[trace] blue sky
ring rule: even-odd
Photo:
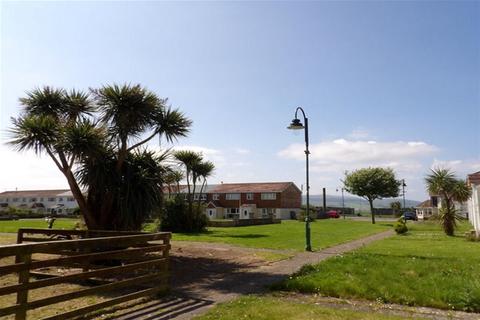
[[[300,185],[304,184],[303,138],[285,129],[291,120],[296,106],[303,106],[309,118],[312,158],[311,193],[319,193],[324,186],[333,194],[344,171],[372,165],[391,166],[397,171],[398,177],[407,179],[407,197],[420,200],[425,198],[423,177],[431,166],[450,166],[462,176],[480,169],[480,2],[464,2],[213,2],[5,2],[1,4],[1,86],[0,143],[6,142],[10,118],[19,112],[18,99],[27,90],[44,85],[83,89],[113,83],[140,83],[164,97],[194,120],[191,136],[178,142],[180,146],[201,151],[218,166],[210,182],[293,181]],[[29,154],[18,155],[1,146],[0,190],[67,186],[63,178],[44,157],[39,159]]]

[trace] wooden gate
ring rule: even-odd
[[[98,237],[80,239],[17,244],[0,247],[0,258],[15,257],[10,263],[0,265],[0,277],[11,274],[18,274],[18,283],[6,285],[0,288],[0,296],[16,294],[16,303],[0,309],[0,317],[15,314],[15,319],[26,319],[28,311],[34,309],[78,298],[123,289],[129,289],[133,291],[102,302],[65,312],[45,319],[66,319],[78,316],[120,303],[157,293],[167,289],[168,277],[168,258],[171,234],[167,232],[120,235],[109,232],[96,231],[89,234]],[[66,283],[78,282],[83,283],[87,281],[101,284],[91,286],[72,292],[47,297],[31,301],[28,291]],[[39,242],[38,238],[23,238],[24,233],[42,233],[26,229],[19,233],[19,241],[31,240]],[[64,275],[45,273],[45,270],[58,270],[58,268],[70,271]],[[33,277],[41,267],[45,278],[37,280]]]

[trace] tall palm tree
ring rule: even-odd
[[[204,161],[195,165],[194,170],[194,171],[199,178],[202,179],[202,184],[200,188],[198,200],[198,205],[200,208],[201,198],[204,189],[207,182],[207,178],[212,175],[213,172],[215,167],[212,161]]]
[[[82,155],[95,153],[98,149],[103,147],[105,140],[105,132],[91,121],[83,118],[95,109],[87,93],[73,92],[69,94],[63,89],[55,89],[47,86],[42,89],[36,89],[26,93],[26,97],[19,99],[24,111],[18,118],[12,120],[13,127],[9,130],[13,138],[8,142],[18,151],[32,150],[37,154],[46,153],[65,177],[88,226],[92,228],[98,228],[94,214],[83,195],[80,187],[74,175],[74,165]],[[70,112],[71,107],[75,105],[75,112]]]
[[[89,229],[124,229],[137,228],[139,223],[132,223],[131,218],[138,220],[140,210],[147,214],[146,207],[131,205],[134,201],[139,200],[140,193],[133,196],[131,186],[145,187],[157,185],[163,181],[157,173],[164,171],[164,166],[159,163],[164,158],[155,156],[141,148],[157,135],[171,141],[188,134],[191,121],[177,110],[172,110],[165,99],[161,99],[154,93],[138,85],[112,85],[93,90],[89,93],[46,87],[28,92],[26,97],[20,99],[24,112],[13,123],[11,144],[19,151],[31,149],[38,153],[45,152],[50,156],[57,167],[65,176]],[[88,197],[82,194],[80,184],[88,189]],[[160,201],[155,191],[150,202]],[[149,204],[151,211],[155,206]]]
[[[440,168],[435,169],[432,169],[430,174],[426,176],[425,180],[427,185],[428,192],[433,195],[437,195],[441,197],[441,202],[440,215],[442,227],[445,233],[450,236],[454,235],[454,231],[456,227],[456,221],[458,218],[454,202],[465,202],[471,197],[471,191],[468,187],[465,181],[457,179],[454,174],[450,169]]]
[[[195,166],[202,162],[203,158],[202,154],[193,151],[187,150],[181,150],[174,152],[173,156],[185,169],[185,177],[187,184],[188,200],[190,204],[192,199],[193,199],[192,192],[195,193],[196,182],[198,178],[197,174],[194,170]],[[193,186],[193,191],[192,188],[191,183]]]

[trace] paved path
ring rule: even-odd
[[[243,294],[262,293],[267,290],[267,286],[279,281],[299,270],[303,265],[316,263],[336,255],[357,249],[367,244],[393,235],[393,231],[387,231],[315,252],[306,252],[298,253],[291,258],[268,264],[264,262],[260,264],[247,258],[260,250],[255,249],[241,248],[220,244],[191,243],[180,250],[182,254],[172,250],[172,269],[174,273],[172,286],[173,290],[171,299],[159,301],[152,301],[144,305],[140,310],[130,312],[114,318],[121,320],[145,319],[154,320],[164,320],[168,319],[185,320],[205,312],[214,305],[221,302],[229,301]],[[210,259],[210,250],[223,250],[225,259]],[[202,257],[194,256],[189,256],[186,250],[195,250],[195,244],[199,246],[198,251],[202,248]],[[233,259],[229,259],[229,252],[233,255],[238,255]],[[273,252],[285,252],[280,250],[269,250]],[[246,256],[243,262],[241,256]]]
[[[394,235],[391,230],[315,252],[304,252],[298,253],[289,259],[268,264],[255,262],[255,259],[248,259],[260,250],[245,248],[240,248],[224,244],[213,243],[183,242],[172,245],[178,251],[172,250],[172,271],[176,272],[172,286],[174,290],[168,298],[150,301],[133,310],[127,311],[113,318],[120,320],[165,320],[169,319],[186,320],[206,312],[217,303],[229,301],[241,295],[263,293],[267,291],[267,286],[279,281],[296,272],[304,265],[317,263],[333,256],[351,251],[370,243]],[[331,308],[395,315],[406,318],[445,320],[472,320],[480,319],[480,314],[452,311],[421,307],[411,307],[402,305],[378,303],[364,300],[342,299],[286,292],[279,294],[284,298],[302,303],[309,303]],[[289,252],[284,250],[264,250],[279,253]],[[213,253],[222,251],[221,258],[215,257]],[[197,254],[189,256],[188,250]],[[202,252],[200,259],[198,252]]]

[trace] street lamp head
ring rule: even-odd
[[[291,124],[287,128],[287,129],[296,130],[300,130],[305,128],[304,126],[299,119],[295,118],[296,119],[293,119]]]

